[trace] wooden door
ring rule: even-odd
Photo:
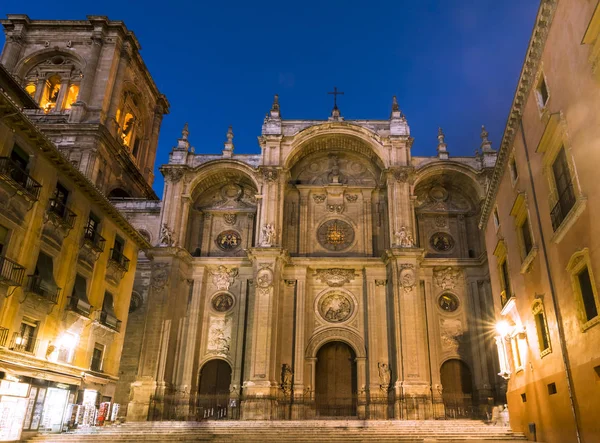
[[[317,353],[315,397],[318,415],[325,416],[356,416],[356,394],[357,390],[355,353],[347,344],[340,342],[333,342],[325,344]]]

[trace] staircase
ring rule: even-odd
[[[449,442],[514,442],[526,440],[523,434],[512,432],[508,427],[488,425],[481,421],[469,420],[405,420],[383,421],[339,420],[305,420],[303,421],[216,421],[194,422],[135,422],[98,428],[84,429],[64,434],[40,434],[27,441],[34,442],[75,442],[79,443],[96,442],[259,442],[352,442]]]

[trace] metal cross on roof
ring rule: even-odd
[[[337,106],[337,95],[344,95],[344,92],[339,92],[337,89],[337,87],[334,87],[334,91],[332,92],[328,92],[328,94],[334,95],[334,109],[338,109]]]

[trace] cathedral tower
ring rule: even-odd
[[[157,199],[152,188],[153,170],[162,116],[168,112],[169,104],[165,96],[158,90],[139,53],[140,45],[134,34],[120,21],[112,21],[103,16],[88,16],[87,20],[65,21],[31,20],[27,15],[9,15],[1,22],[5,28],[6,41],[0,61],[41,107],[30,112],[30,116],[57,146],[66,157],[102,191],[110,197],[136,197]]]

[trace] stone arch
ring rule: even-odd
[[[220,394],[229,394],[229,387],[232,382],[233,370],[233,366],[231,362],[224,358],[219,358],[209,357],[202,362],[199,366],[196,381],[197,379],[197,389],[200,395],[207,394],[211,395]],[[228,369],[224,365],[228,366],[229,373],[227,378],[227,374],[214,374],[218,382],[212,386],[212,380],[208,383],[203,383],[202,377],[207,376],[206,371],[203,375],[203,371],[212,370],[216,371]],[[203,392],[203,389],[212,389],[216,392]],[[225,382],[220,378],[225,375]],[[222,381],[221,386],[217,383]],[[210,376],[213,376],[212,371],[211,372]],[[228,379],[228,383],[225,383]]]
[[[16,65],[13,72],[15,77],[21,81],[24,79],[26,74],[34,67],[49,57],[60,56],[70,59],[76,62],[80,70],[83,70],[87,64],[84,58],[75,52],[67,51],[55,47],[53,48],[48,48],[35,52],[20,60]]]
[[[237,177],[247,179],[258,191],[260,188],[260,183],[256,176],[256,172],[253,168],[242,162],[235,160],[226,160],[220,159],[207,162],[195,168],[192,173],[193,177],[185,189],[185,193],[191,196],[193,201],[197,198],[199,194],[211,187],[226,183],[233,178]],[[229,176],[222,172],[230,172]]]
[[[475,169],[467,165],[461,163],[449,161],[431,163],[421,168],[417,171],[414,183],[412,187],[413,192],[422,184],[437,177],[448,176],[461,177],[463,183],[467,185],[470,191],[474,193],[479,201],[485,199],[485,191],[478,181],[478,174]]]
[[[305,358],[316,358],[318,350],[326,343],[334,341],[339,341],[348,344],[353,350],[357,358],[366,358],[366,350],[363,339],[355,332],[349,329],[332,327],[334,328],[328,328],[313,335],[309,341],[305,353]]]
[[[295,135],[290,150],[287,155],[284,164],[285,169],[290,169],[299,161],[306,156],[312,153],[326,149],[326,145],[334,143],[342,150],[360,153],[378,165],[381,169],[385,169],[389,164],[389,159],[379,136],[373,132],[363,127],[344,122],[330,122],[319,125],[312,126],[301,131]]]
[[[109,199],[116,198],[130,198],[131,194],[127,191],[120,187],[116,187],[112,189],[111,190],[107,196]]]

